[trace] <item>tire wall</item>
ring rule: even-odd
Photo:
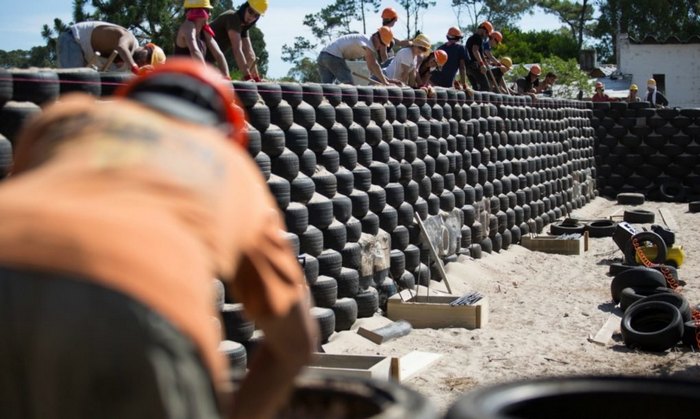
[[[261,100],[248,103],[251,137],[262,138],[262,148],[252,146],[251,153],[266,167],[271,166],[270,179],[284,178],[293,185],[303,176],[314,179],[315,192],[332,201],[336,219],[321,219],[309,209],[308,230],[303,232],[296,216],[296,205],[294,192],[285,212],[288,223],[301,238],[301,256],[310,255],[304,243],[309,230],[322,230],[324,253],[342,253],[342,276],[321,268],[321,275],[334,276],[338,285],[338,297],[353,297],[377,289],[379,307],[399,288],[425,283],[429,276],[437,280],[437,272],[411,215],[419,213],[443,261],[455,260],[459,253],[479,258],[482,252],[498,251],[518,242],[523,234],[533,231],[541,232],[546,224],[585,204],[595,196],[594,140],[595,131],[591,126],[592,111],[582,102],[542,98],[534,107],[528,98],[479,93],[470,101],[463,93],[450,89],[437,90],[436,98],[426,98],[423,90],[377,87],[343,87],[341,93],[338,86],[304,87],[304,100],[294,104],[298,99],[284,85],[280,102],[275,85],[238,85],[238,88],[257,88]],[[277,130],[279,125],[287,127],[285,148],[270,150],[278,156],[264,156],[266,131]],[[327,230],[339,223],[347,225],[345,242]],[[348,270],[356,271],[360,281],[354,292],[347,286]],[[356,241],[360,246],[362,254],[360,263],[347,254]],[[260,115],[262,105],[270,108],[272,124]],[[328,138],[319,138],[317,124],[326,128]],[[310,172],[305,161],[314,156],[317,164]],[[345,201],[351,201],[351,218],[346,218]],[[304,134],[297,126],[306,126],[308,141],[298,140]],[[350,233],[359,220],[363,234]],[[307,107],[314,107],[316,120],[312,121]],[[296,155],[302,168],[296,173],[296,160],[291,155]],[[310,98],[322,90],[324,99]],[[319,290],[324,305],[331,304]]]
[[[591,122],[597,121],[590,103],[544,98],[533,104],[528,97],[516,97],[476,92],[473,98],[452,89],[437,89],[435,97],[427,98],[424,91],[405,88],[306,84],[233,82],[249,119],[249,152],[260,167],[285,218],[288,231],[284,233],[299,256],[321,318],[336,317],[327,324],[329,331],[349,328],[356,318],[370,316],[397,290],[439,278],[436,266],[413,218],[415,212],[421,218],[438,253],[445,262],[455,261],[459,254],[480,258],[483,252],[497,252],[519,242],[521,235],[541,230],[557,218],[588,203],[596,194],[594,146],[596,131]],[[25,102],[8,102],[4,114],[11,123]],[[2,133],[12,141],[15,128]],[[25,103],[34,113],[42,110],[29,102]]]
[[[656,109],[646,102],[628,104],[623,102],[593,103],[593,117],[591,122],[596,134],[596,152],[597,182],[600,195],[613,198],[620,192],[637,192],[645,194],[648,199],[665,201],[684,202],[700,195],[700,109],[680,109],[672,108]]]

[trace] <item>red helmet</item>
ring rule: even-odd
[[[245,147],[247,142],[245,119],[242,109],[239,105],[230,81],[224,79],[221,74],[208,65],[203,65],[188,58],[171,58],[165,63],[156,67],[150,72],[137,76],[128,83],[122,86],[115,92],[115,96],[135,99],[141,93],[165,92],[175,97],[181,97],[184,89],[187,94],[202,95],[199,102],[208,104],[206,110],[216,115],[218,121],[229,126],[228,136],[236,143]],[[205,98],[205,92],[209,94]]]
[[[394,8],[388,7],[382,11],[382,12],[381,16],[383,20],[391,20],[398,19],[398,14]]]
[[[604,84],[601,82],[599,81],[595,83],[595,89],[604,89]]]
[[[449,38],[462,38],[463,36],[463,34],[461,30],[457,27],[451,27],[448,29],[447,36]]]
[[[490,35],[490,38],[500,44],[503,40],[503,36],[501,32],[497,31],[493,31]]]

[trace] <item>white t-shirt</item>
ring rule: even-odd
[[[337,57],[345,59],[359,59],[365,57],[365,48],[373,49],[371,41],[366,35],[360,34],[349,34],[340,37],[323,49],[323,51]]]
[[[407,66],[414,70],[417,66],[417,57],[413,55],[412,47],[408,47],[402,49],[397,52],[394,58],[384,71],[388,78],[398,79],[402,71],[402,66]],[[406,80],[402,80],[403,82],[408,81]]]

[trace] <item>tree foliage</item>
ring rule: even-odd
[[[523,32],[519,29],[506,27],[501,29],[504,36],[504,43],[495,48],[494,53],[497,57],[507,56],[511,57],[514,63],[538,63],[543,61],[549,57],[555,56],[565,60],[574,59],[578,59],[578,47],[576,41],[568,31],[535,31]]]
[[[422,16],[422,12],[435,5],[437,1],[429,0],[397,0],[397,3],[402,7],[405,12],[405,16],[406,38],[412,38],[421,32],[420,28],[421,28],[420,20]]]
[[[536,3],[540,7],[546,12],[556,16],[568,27],[576,41],[579,50],[583,47],[584,36],[590,33],[592,28],[590,24],[594,21],[594,13],[593,0],[572,1],[570,0],[541,0]]]
[[[50,67],[53,63],[50,58],[48,47],[44,46],[37,46],[27,50],[16,50],[8,51],[0,50],[0,66],[7,68],[15,67],[17,68],[40,67]]]
[[[455,12],[459,24],[461,28],[475,29],[481,21],[488,20],[498,28],[509,26],[513,26],[513,23],[521,18],[524,13],[532,13],[535,0],[452,0],[451,6]],[[461,18],[465,15],[468,24]]]
[[[598,0],[597,4],[600,14],[592,35],[601,41],[597,42],[596,48],[602,61],[608,60],[615,62],[615,55],[617,43],[617,34],[626,33],[634,39],[642,39],[648,35],[661,39],[665,39],[670,36],[675,36],[683,40],[700,33],[700,1],[696,0]]]

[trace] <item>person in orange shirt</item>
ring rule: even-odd
[[[59,105],[50,106],[19,135],[12,175],[0,185],[0,343],[0,410],[4,418],[54,419],[67,418],[220,418],[223,405],[232,406],[226,418],[272,418],[291,392],[293,378],[308,360],[316,342],[316,326],[309,314],[308,291],[299,265],[288,242],[279,234],[284,222],[258,168],[246,152],[243,114],[235,107],[232,89],[215,70],[189,59],[175,58],[123,86],[113,101],[98,104],[91,97],[79,94],[64,97]],[[210,320],[215,314],[213,277],[220,277],[266,336],[234,398],[221,399],[230,390],[225,359],[217,350],[221,336]]]

